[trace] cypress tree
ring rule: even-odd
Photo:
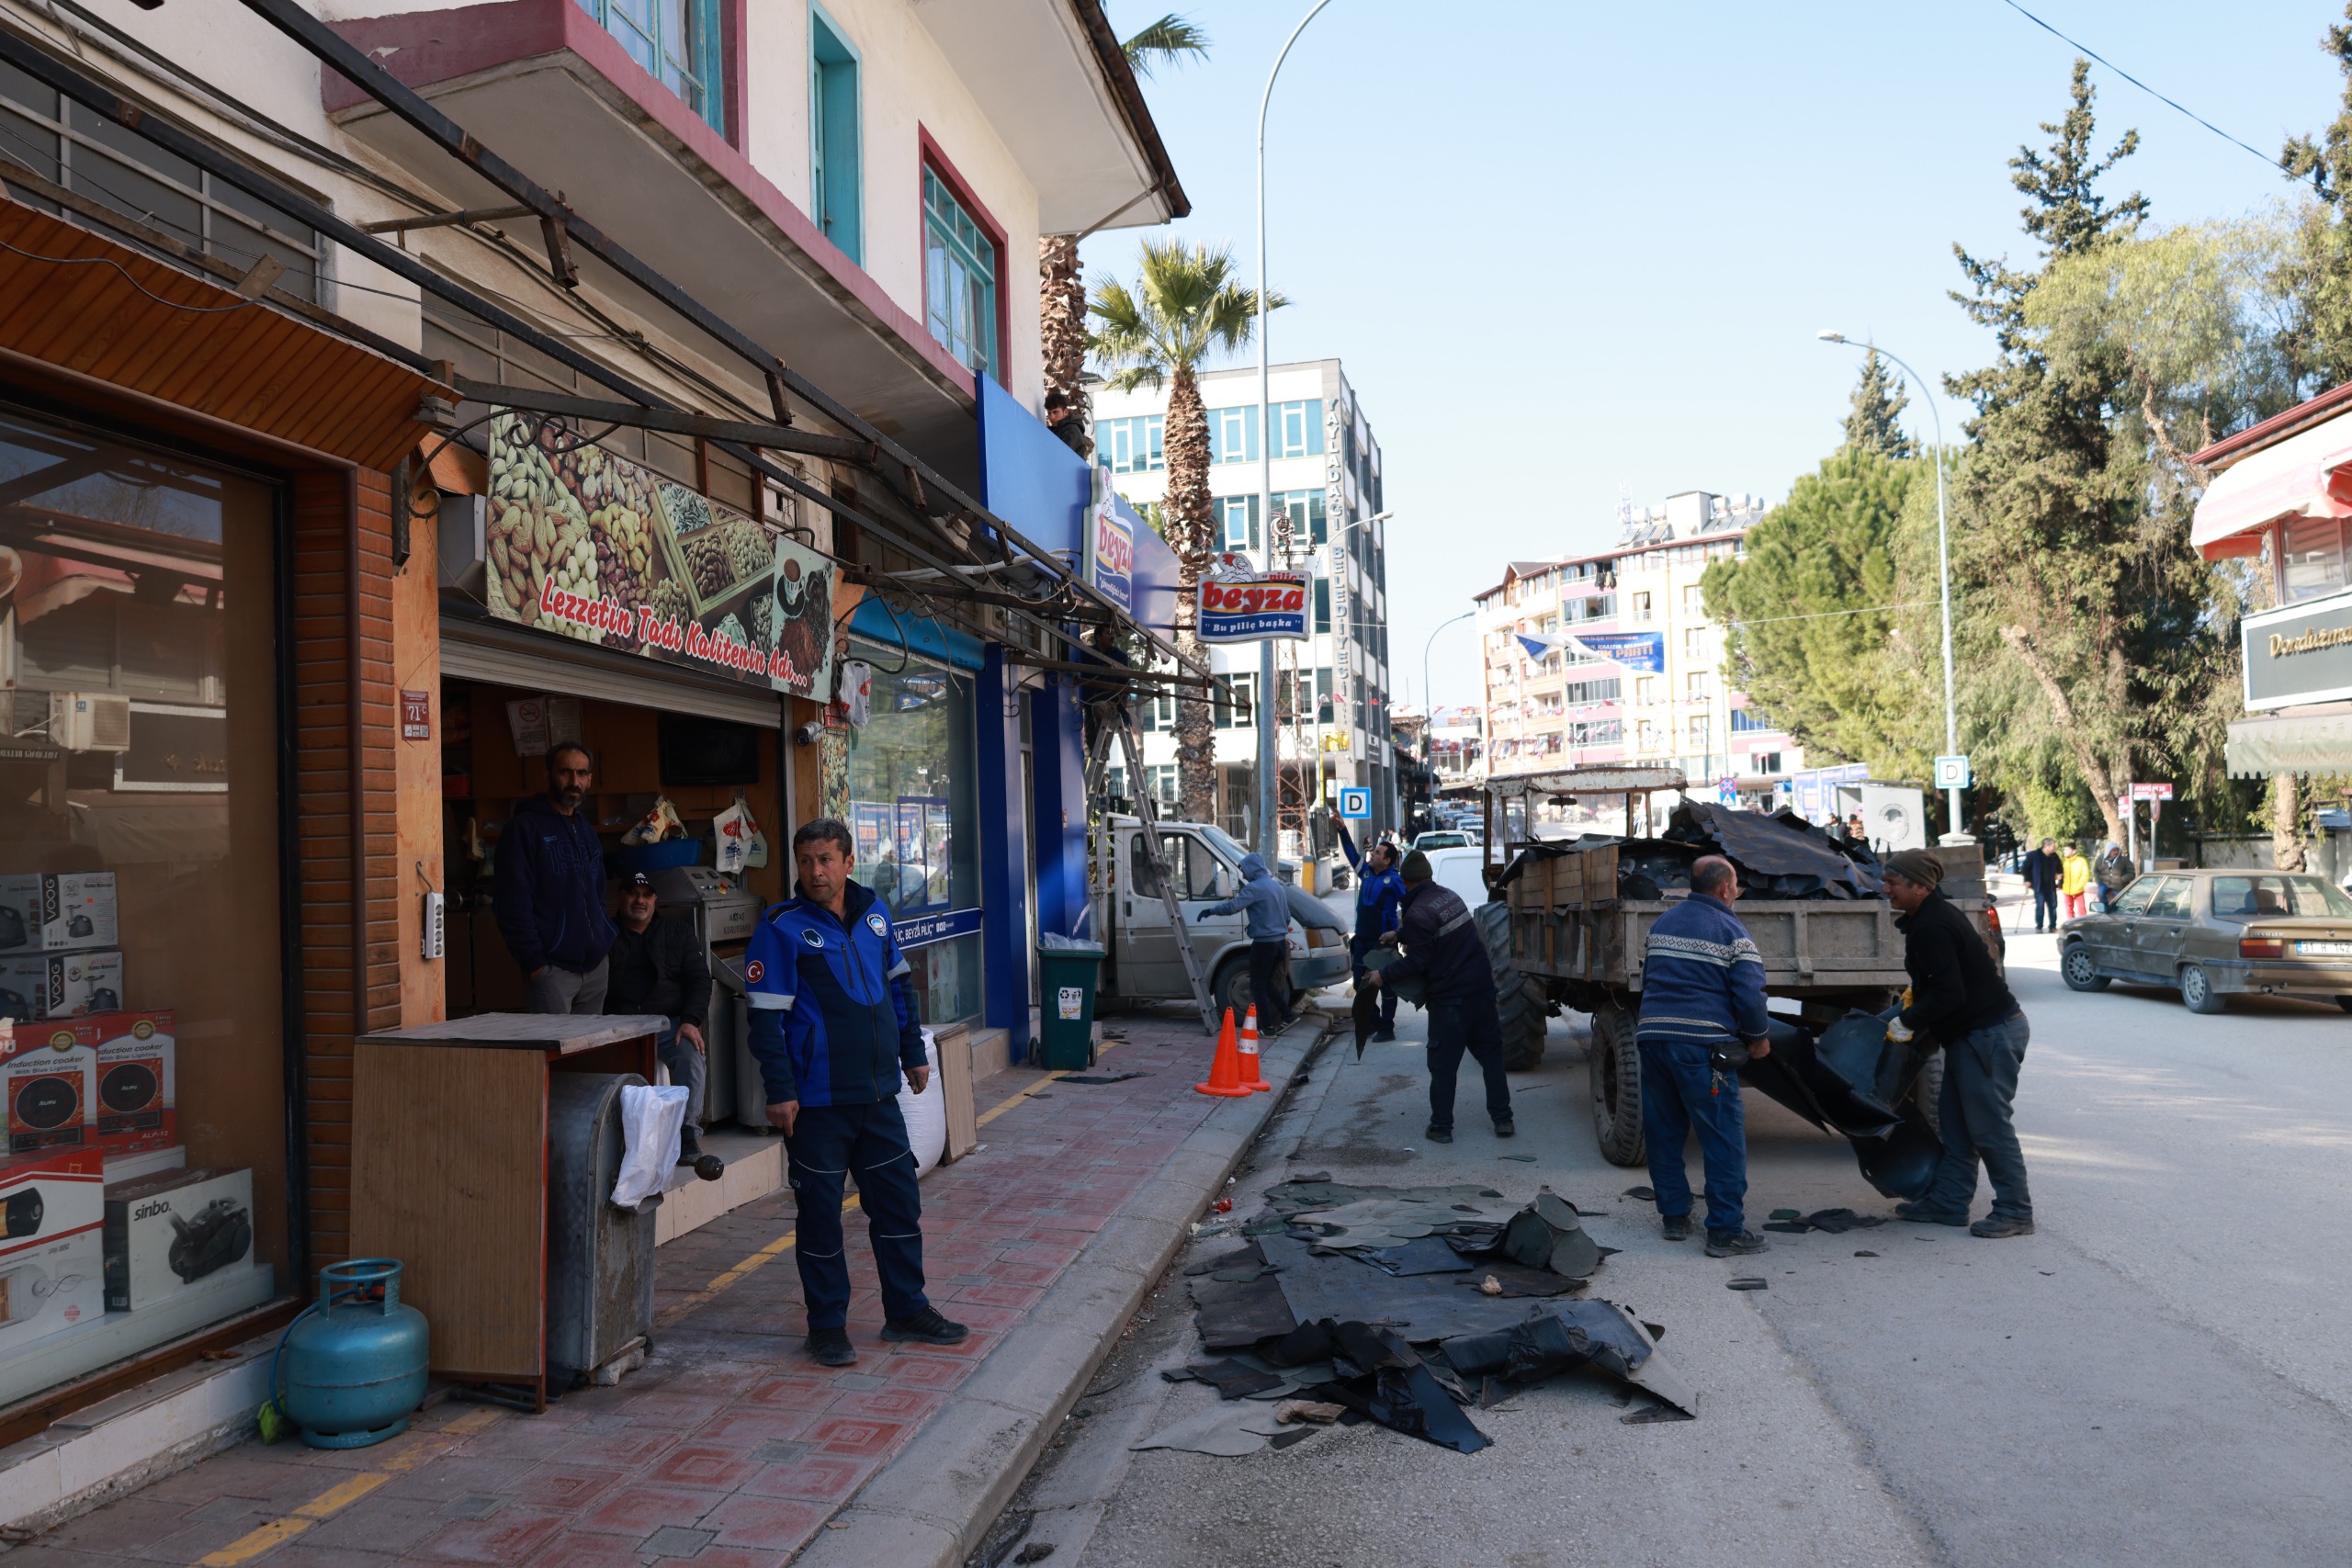
[[[1874,349],[1868,353],[1844,424],[1844,446],[1902,461],[1917,455],[1916,446],[1901,427],[1900,417],[1907,405],[1907,396]]]

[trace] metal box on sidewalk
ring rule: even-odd
[[[549,1377],[559,1390],[617,1359],[650,1333],[652,1314],[657,1196],[639,1210],[620,1209],[609,1201],[622,1162],[621,1090],[646,1081],[634,1073],[565,1073],[551,1076],[548,1089],[548,1192],[547,1355]]]

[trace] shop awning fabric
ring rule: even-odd
[[[2352,773],[2352,705],[2340,710],[2324,713],[2247,717],[2228,726],[2225,750],[2227,773],[2234,778],[2265,778],[2284,773]]]
[[[2217,475],[2199,502],[2193,518],[2191,542],[2208,560],[2259,553],[2259,528],[2285,517],[2352,517],[2352,473],[2339,475],[2338,468],[2352,462],[2352,417],[2338,417],[2256,451]]]

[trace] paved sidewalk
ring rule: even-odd
[[[1033,1320],[1053,1287],[1089,1285],[1077,1262],[1099,1235],[1123,1256],[1171,1249],[1183,1225],[1154,1185],[1180,1154],[1192,1180],[1203,1180],[1203,1134],[1218,1173],[1263,1122],[1279,1093],[1234,1101],[1194,1094],[1211,1053],[1193,1021],[1150,1016],[1112,1021],[1125,1034],[1087,1075],[1123,1080],[1085,1085],[1023,1069],[986,1080],[981,1151],[924,1179],[925,1269],[933,1303],[974,1331],[956,1348],[887,1346],[865,1226],[849,1225],[856,1367],[831,1372],[806,1359],[788,1191],[751,1204],[659,1251],[654,1354],[616,1388],[578,1390],[538,1417],[448,1400],[425,1412],[405,1437],[371,1449],[339,1452],[247,1442],[16,1548],[29,1567],[126,1562],[307,1568],[396,1562],[775,1565],[797,1552],[946,1409],[995,1348]],[[1125,1323],[1116,1291],[1092,1287],[1076,1293],[1106,1321],[1084,1325],[1106,1347]],[[1318,1028],[1312,1012],[1268,1056],[1292,1060]],[[1020,1476],[958,1476],[975,1497],[1008,1489]],[[1006,1472],[1026,1469],[1021,1452],[1003,1453]],[[1165,1236],[1134,1235],[1147,1222]]]

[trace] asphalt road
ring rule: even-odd
[[[1155,1375],[1198,1354],[1181,1280],[1171,1280],[1014,1506],[1035,1514],[1027,1538],[1087,1568],[1635,1564],[2085,1564],[2341,1563],[2352,1531],[2352,1337],[2341,1330],[2352,1262],[2333,1212],[2352,1136],[2352,1024],[2335,1008],[2258,1000],[2202,1019],[2157,991],[2066,992],[2048,938],[2012,938],[2011,978],[2035,1026],[2018,1116],[2034,1182],[2039,1235],[2002,1243],[1904,1222],[1843,1235],[1775,1235],[1764,1258],[1722,1261],[1661,1240],[1651,1207],[1620,1194],[1645,1178],[1599,1159],[1587,1119],[1581,1016],[1555,1021],[1545,1063],[1514,1080],[1521,1137],[1496,1142],[1469,1098],[1452,1147],[1427,1147],[1418,1014],[1359,1062],[1337,1042],[1236,1185],[1238,1209],[1288,1170],[1328,1169],[1339,1179],[1412,1184],[1475,1180],[1525,1198],[1542,1182],[1607,1215],[1586,1222],[1599,1241],[1618,1247],[1592,1288],[1668,1328],[1661,1350],[1703,1394],[1698,1421],[1630,1426],[1600,1380],[1560,1379],[1476,1417],[1496,1445],[1466,1458],[1367,1426],[1239,1459],[1127,1450],[1129,1442],[1206,1404],[1209,1392]],[[1751,1224],[1773,1207],[1889,1212],[1838,1144],[1751,1094]],[[1769,1292],[1726,1291],[1736,1274],[1764,1274]]]

